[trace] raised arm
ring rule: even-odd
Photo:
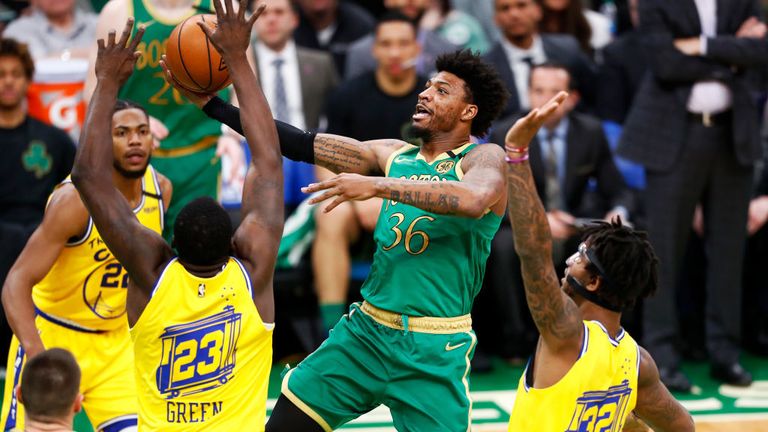
[[[98,52],[95,68],[97,82],[88,111],[72,173],[72,179],[102,238],[116,258],[123,264],[130,276],[131,282],[145,293],[150,292],[159,274],[160,267],[173,255],[172,250],[159,235],[141,225],[124,197],[115,186],[112,175],[113,149],[111,131],[112,114],[119,89],[131,74],[138,55],[136,49],[145,29],[140,28],[133,39],[129,42],[134,19],[129,18],[117,43],[114,31],[110,32],[106,42],[100,38],[98,42]]]
[[[559,353],[566,349],[576,353],[580,347],[583,331],[582,316],[575,303],[561,289],[555,271],[552,259],[552,239],[545,212],[536,190],[529,163],[525,160],[529,143],[543,123],[548,115],[555,111],[566,97],[566,93],[560,93],[542,108],[533,110],[526,116],[516,122],[506,135],[505,144],[509,157],[516,163],[509,163],[507,171],[508,187],[508,213],[511,224],[516,251],[520,258],[524,285],[528,306],[546,348],[553,353]]]
[[[319,134],[302,130],[286,123],[274,119],[278,134],[281,154],[291,160],[314,164],[326,168],[335,173],[354,173],[364,175],[383,175],[387,159],[391,153],[405,145],[403,141],[392,139],[361,141],[352,138],[330,134]],[[238,133],[243,134],[243,125],[240,115],[240,109],[213,95],[193,93],[178,84],[163,62],[163,67],[166,72],[166,81],[187,97],[193,103],[199,107],[210,117],[228,126]]]
[[[263,320],[271,323],[274,319],[274,305],[272,289],[272,279],[277,252],[283,228],[284,214],[282,162],[276,129],[267,103],[255,74],[248,62],[246,56],[250,38],[250,33],[255,21],[264,10],[263,3],[249,19],[245,19],[245,0],[240,0],[240,8],[236,12],[232,0],[224,0],[224,5],[214,2],[217,15],[216,30],[201,26],[222,56],[229,70],[240,104],[240,119],[251,153],[251,158],[245,181],[242,200],[243,219],[233,238],[235,254],[242,259],[252,278],[254,300]]]
[[[325,192],[309,201],[314,205],[330,198],[336,197],[324,210],[328,212],[343,202],[353,200],[364,200],[374,197],[381,197],[420,208],[434,213],[476,218],[482,217],[489,208],[501,216],[504,212],[505,198],[504,190],[505,182],[504,153],[497,145],[480,145],[471,150],[463,161],[462,167],[466,173],[461,181],[445,181],[441,182],[419,181],[386,177],[371,177],[354,174],[340,174],[331,179],[310,185],[302,189],[306,194],[324,190]]]
[[[638,382],[638,392],[636,404],[634,411],[636,415],[651,427],[655,432],[690,432],[695,430],[694,423],[690,415],[685,409],[671,394],[661,381],[656,364],[648,352],[640,347],[640,364]]]
[[[87,227],[88,215],[76,190],[70,185],[64,185],[56,191],[47,207],[42,223],[34,232],[8,274],[2,289],[2,303],[9,324],[29,359],[45,349],[35,325],[35,312],[32,296],[33,286],[42,280],[50,270],[68,241],[74,237],[82,236]]]

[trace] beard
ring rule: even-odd
[[[127,170],[120,164],[118,160],[113,160],[113,167],[119,174],[125,178],[130,179],[138,179],[143,177],[146,172],[150,162],[150,158],[148,158],[146,163],[143,168],[135,170]]]
[[[403,139],[411,144],[419,146],[426,142],[431,142],[434,134],[430,129],[424,128],[420,126],[417,126],[412,123],[409,123],[404,126],[402,133]]]

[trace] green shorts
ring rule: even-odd
[[[361,304],[352,304],[348,315],[343,316],[322,345],[295,368],[290,370],[283,380],[282,393],[293,403],[322,426],[328,432],[382,404],[390,408],[396,429],[400,431],[466,431],[470,429],[472,403],[469,394],[469,379],[470,363],[476,343],[476,336],[472,330],[449,334],[437,334],[395,329],[379,323],[361,309]]]
[[[216,154],[216,145],[209,147],[187,155],[170,157],[153,156],[151,164],[171,181],[173,188],[171,203],[165,215],[165,223],[163,235],[169,242],[172,237],[174,222],[180,210],[189,202],[202,196],[208,196],[217,200],[220,187],[221,167],[220,159]]]

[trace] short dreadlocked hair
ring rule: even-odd
[[[190,202],[181,209],[174,225],[174,245],[181,261],[195,265],[208,265],[217,264],[225,260],[231,253],[232,223],[226,211],[215,201],[209,197],[201,197]]]
[[[602,285],[596,295],[612,304],[624,308],[632,308],[638,299],[649,297],[655,293],[658,285],[658,259],[651,245],[645,232],[635,230],[623,225],[619,217],[609,223],[601,221],[587,227],[583,232],[583,239],[599,261],[611,283]],[[599,270],[591,262],[587,268],[594,274],[599,274]]]
[[[504,84],[493,67],[481,60],[480,56],[467,49],[441,55],[436,59],[436,70],[440,72],[445,71],[457,76],[464,81],[468,102],[478,106],[478,112],[472,123],[471,134],[475,136],[483,136],[490,127],[492,122],[497,118],[506,104],[509,94]]]

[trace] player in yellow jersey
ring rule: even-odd
[[[632,412],[657,431],[687,432],[695,430],[691,417],[661,382],[654,360],[620,327],[621,310],[634,305],[636,300],[655,293],[657,283],[657,259],[645,234],[622,226],[620,219],[608,223],[600,222],[586,230],[584,241],[567,261],[566,275],[559,286],[552,259],[552,240],[549,226],[533,180],[528,161],[528,145],[546,119],[552,116],[568,95],[561,91],[539,109],[535,109],[511,128],[505,139],[508,167],[508,208],[517,252],[520,257],[526,295],[530,311],[541,335],[536,349],[520,381],[509,425],[509,431],[561,432],[566,431],[621,431]]]
[[[82,391],[85,396],[84,406],[91,422],[96,430],[113,431],[136,426],[135,386],[132,374],[133,356],[126,318],[127,273],[106,246],[71,181],[66,178],[51,195],[42,223],[34,233],[6,279],[2,294],[3,306],[15,335],[9,349],[7,368],[9,374],[5,384],[1,424],[4,430],[16,428],[23,429],[23,412],[12,392],[18,383],[24,359],[33,357],[47,348],[60,347],[72,351],[83,370]],[[143,108],[133,103],[119,101],[110,107],[104,107],[104,125],[111,133],[104,138],[112,163],[104,168],[104,175],[111,178],[118,187],[116,193],[129,202],[133,219],[154,232],[162,232],[164,211],[171,196],[171,183],[149,165],[152,148],[148,117]]]
[[[189,203],[180,211],[174,230],[174,241],[178,257],[158,234],[136,223],[124,198],[115,192],[115,184],[103,173],[110,161],[102,143],[107,135],[104,108],[114,103],[119,89],[131,74],[137,57],[136,48],[143,34],[141,27],[129,44],[133,23],[130,18],[118,42],[113,31],[107,41],[99,40],[99,51],[95,66],[97,81],[72,174],[72,178],[106,243],[129,272],[128,315],[136,360],[135,373],[138,393],[140,430],[185,431],[255,431],[264,429],[268,378],[271,366],[272,323],[274,319],[272,279],[283,223],[283,204],[281,155],[274,123],[257,79],[246,58],[252,26],[263,7],[246,21],[244,0],[240,1],[240,12],[234,12],[233,0],[225,0],[223,6],[216,2],[218,28],[206,31],[228,66],[234,85],[242,103],[241,118],[252,155],[243,190],[243,221],[233,235],[227,212],[210,198],[200,198]]]

